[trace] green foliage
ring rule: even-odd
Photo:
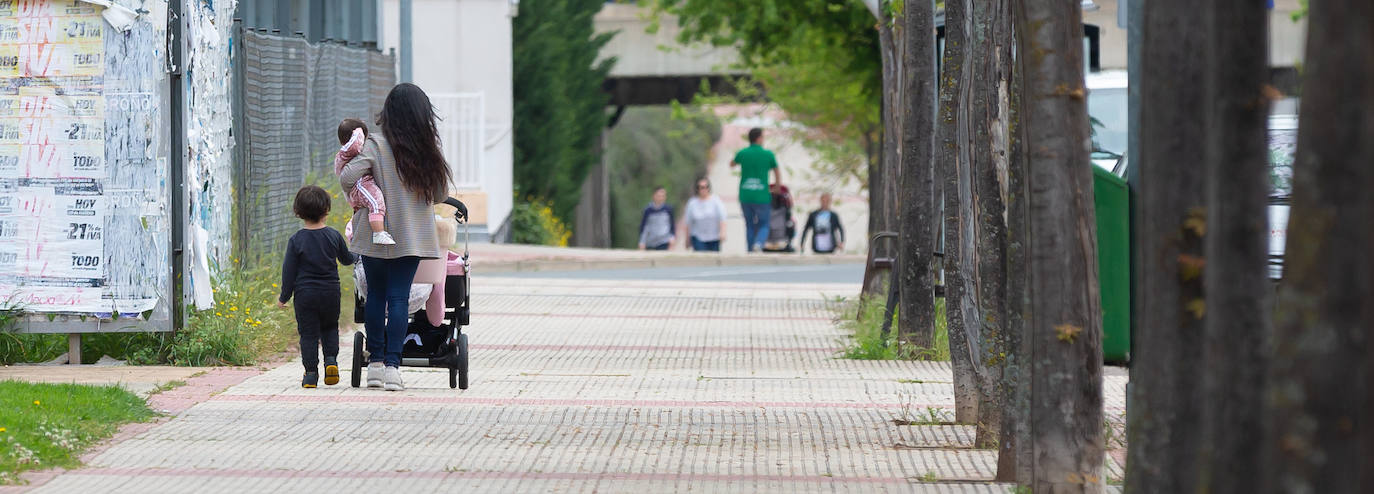
[[[0,485],[19,483],[18,475],[23,471],[58,467],[69,468],[80,465],[79,455],[86,447],[112,435],[121,423],[148,420],[154,415],[140,398],[118,387],[68,384],[42,384],[11,381],[0,382]]]
[[[1309,13],[1309,0],[1298,0],[1299,8],[1290,14],[1291,20],[1296,23],[1306,18]]]
[[[950,353],[943,299],[936,299],[935,348],[919,348],[899,345],[896,338],[898,312],[894,310],[891,330],[885,339],[881,333],[886,304],[885,299],[873,298],[863,303],[858,299],[846,299],[840,298],[833,305],[839,327],[853,334],[846,342],[840,357],[861,360],[923,360],[950,361]]]
[[[531,198],[515,204],[512,210],[510,223],[511,239],[512,243],[557,246],[566,247],[572,234],[565,225],[554,215],[551,205],[545,201]]]
[[[739,67],[766,90],[766,98],[786,112],[789,119],[802,124],[799,140],[821,158],[822,173],[844,180],[854,179],[866,184],[867,164],[876,160],[881,134],[881,59],[874,17],[859,1],[837,2],[830,0],[653,0],[657,13],[677,16],[683,28],[678,40],[683,43],[703,42],[719,46],[736,46],[742,56]],[[749,90],[754,86],[744,82],[734,85],[745,90],[735,98],[704,98],[701,104],[760,100],[765,94]],[[901,8],[888,2],[884,8]]]
[[[695,181],[705,175],[711,147],[721,136],[721,126],[718,118],[711,112],[675,106],[671,107],[638,107],[628,109],[610,135],[606,149],[611,195],[612,245],[621,248],[637,247],[642,210],[650,202],[654,187],[662,186],[667,189],[670,203],[679,216]],[[734,184],[712,184],[718,190]]]
[[[555,216],[565,223],[569,222],[580,198],[581,184],[598,158],[596,151],[602,131],[607,123],[606,107],[608,100],[601,86],[615,59],[597,61],[600,50],[611,38],[611,34],[595,34],[592,18],[604,5],[603,0],[525,0],[513,22],[514,164],[513,177],[518,197],[529,196],[550,201]]]

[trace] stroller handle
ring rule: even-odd
[[[461,222],[465,222],[468,215],[468,210],[463,202],[453,197],[446,197],[441,203],[449,205],[456,209],[455,218]]]

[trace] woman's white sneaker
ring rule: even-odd
[[[385,380],[384,389],[388,391],[401,391],[405,389],[402,380],[399,368],[395,367],[385,367]]]
[[[384,386],[385,375],[385,368],[383,363],[379,362],[374,362],[369,364],[367,371],[367,387],[372,388],[380,388]]]

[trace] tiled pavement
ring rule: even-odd
[[[905,414],[947,414],[952,404],[948,366],[916,362],[860,362],[833,358],[841,333],[834,328],[825,300],[857,291],[853,285],[621,282],[477,277],[473,296],[472,385],[468,391],[449,390],[446,371],[406,368],[408,391],[396,393],[340,386],[308,390],[298,389],[299,367],[295,361],[250,379],[88,459],[87,467],[52,479],[34,492],[484,492],[877,492],[1004,493],[1010,487],[988,483],[995,469],[995,453],[968,449],[973,433],[967,426],[896,426],[890,421]],[[1106,395],[1110,415],[1120,415],[1125,377],[1109,377]]]

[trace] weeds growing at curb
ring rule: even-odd
[[[142,399],[119,387],[3,381],[0,385],[0,446],[0,485],[20,483],[19,475],[25,471],[59,467],[70,468],[80,465],[79,456],[85,448],[112,435],[122,423],[148,420],[154,416]]]
[[[831,302],[838,326],[853,335],[844,341],[841,357],[849,359],[864,360],[921,360],[948,361],[950,357],[947,328],[945,320],[943,299],[936,299],[935,348],[904,347],[898,344],[896,336],[897,328],[897,311],[894,311],[891,330],[885,338],[881,335],[886,303],[885,299],[873,298],[864,303],[857,298],[846,298],[840,297]]]

